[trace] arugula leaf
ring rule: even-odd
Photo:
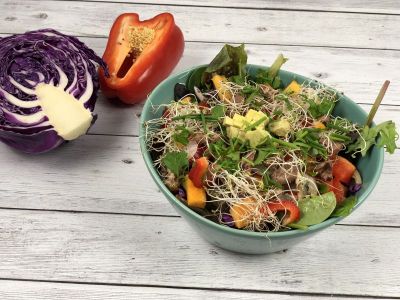
[[[349,215],[357,202],[357,197],[355,196],[351,196],[347,198],[340,204],[342,205],[337,206],[333,212],[332,212],[331,216],[336,217],[344,217]]]
[[[182,126],[181,126],[177,128],[177,132],[173,134],[173,140],[183,145],[188,145],[189,141],[189,139],[190,131],[184,127]]]
[[[236,47],[226,44],[224,46],[214,59],[211,62],[204,71],[202,78],[202,83],[206,83],[210,80],[213,73],[216,73],[220,75],[224,75],[227,77],[238,75],[239,77],[235,79],[237,82],[238,78],[242,78],[246,75],[246,71],[245,67],[247,63],[247,55],[244,44],[239,45],[241,46]]]
[[[347,153],[353,153],[352,156],[355,157],[355,154],[360,152],[362,156],[365,156],[369,149],[375,144],[379,147],[384,147],[388,153],[393,154],[396,148],[396,142],[399,136],[396,131],[396,127],[394,121],[386,121],[374,127],[364,126],[358,139],[352,144],[347,147]],[[379,138],[377,143],[377,138]]]
[[[187,159],[187,154],[184,150],[180,152],[169,152],[162,158],[162,162],[166,168],[170,170],[173,174],[179,177],[182,172],[186,170],[189,166],[188,157]]]
[[[379,131],[380,138],[377,143],[378,148],[379,147],[385,147],[387,152],[391,154],[393,154],[396,148],[396,142],[399,137],[398,133],[396,131],[396,127],[394,122],[390,121],[388,121],[377,126]]]

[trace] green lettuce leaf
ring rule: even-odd
[[[207,82],[211,79],[213,73],[226,76],[226,77],[237,76],[240,78],[244,78],[246,71],[245,67],[247,63],[247,55],[244,44],[236,47],[226,44],[224,46],[214,59],[211,62],[204,71],[202,78],[202,82],[203,84]]]
[[[355,196],[351,196],[347,198],[340,204],[342,205],[338,205],[332,213],[331,216],[336,217],[344,217],[349,215],[357,202],[357,197]]]
[[[310,225],[318,224],[326,220],[331,214],[334,210],[336,206],[336,198],[333,192],[329,192],[324,194],[307,198],[300,199],[298,202],[298,205],[301,212],[301,217],[299,221],[293,224],[309,226]]]
[[[347,153],[353,153],[352,156],[354,157],[356,153],[361,153],[362,156],[365,156],[369,149],[374,145],[385,148],[388,153],[393,154],[396,148],[396,142],[399,136],[396,131],[396,127],[394,121],[386,121],[374,127],[365,126],[362,130],[360,135],[354,143],[347,146]]]

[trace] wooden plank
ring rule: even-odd
[[[376,0],[370,0],[367,2],[360,0],[352,0],[348,1],[344,0],[332,1],[324,1],[304,0],[300,2],[299,1],[283,0],[262,1],[256,0],[248,0],[244,1],[236,0],[225,0],[221,1],[205,0],[198,1],[190,0],[162,0],[158,1],[145,1],[148,3],[153,2],[153,4],[172,5],[204,6],[221,7],[253,8],[264,9],[304,10],[317,11],[363,12],[364,13],[381,13],[396,14],[400,13],[400,6],[396,0],[386,0],[382,1]],[[88,1],[100,1],[107,2],[110,0],[85,0]],[[113,2],[127,2],[124,0],[113,0]],[[76,2],[81,0],[72,0]]]
[[[178,216],[156,186],[147,171],[141,156],[137,138],[117,136],[85,136],[78,140],[65,145],[54,151],[47,154],[36,156],[29,156],[12,151],[4,145],[0,145],[0,176],[1,180],[0,193],[0,207],[105,212]],[[400,151],[395,154],[386,158],[384,169],[377,187],[363,206],[351,216],[344,220],[343,224],[358,224],[400,226],[400,206],[393,204],[393,195],[400,194],[399,177],[397,170],[400,169]],[[16,172],[16,162],[18,162],[18,176],[13,176]]]
[[[0,210],[0,254],[0,278],[47,280],[120,284],[148,285],[196,288],[229,289],[254,291],[312,293],[327,295],[353,295],[395,297],[400,295],[400,260],[394,259],[398,254],[400,229],[350,226],[335,226],[285,252],[262,256],[252,256],[230,253],[214,247],[197,237],[182,219],[175,218],[88,214]]]
[[[400,60],[400,51],[392,51],[363,50],[347,49],[290,47],[266,45],[247,45],[249,56],[249,63],[265,65],[270,65],[278,53],[284,53],[289,59],[284,69],[321,81],[343,92],[358,103],[372,103],[382,83],[387,79],[392,81],[384,100],[384,104],[395,104],[400,105],[400,100],[397,93],[400,88],[400,74],[396,66]],[[138,135],[138,117],[142,108],[142,104],[132,106],[118,105],[109,102],[100,95],[96,109],[99,117],[90,132],[103,134]],[[218,52],[223,44],[205,43],[197,43],[187,42],[184,55],[174,71],[176,73],[196,65],[208,63]],[[106,40],[101,38],[83,38],[81,39],[98,53],[103,53]],[[398,110],[398,108],[381,108],[391,113],[393,109]]]
[[[185,299],[224,299],[233,300],[246,299],[251,300],[271,298],[284,300],[303,299],[323,300],[334,299],[341,299],[341,297],[300,295],[289,295],[263,292],[257,293],[234,291],[236,292],[195,289],[166,288],[135,286],[126,286],[75,284],[22,281],[0,280],[0,298],[3,300],[29,300],[33,299],[38,300],[66,300],[77,299],[98,300],[102,299],[113,300],[138,299],[148,300],[157,299],[184,300]],[[366,299],[364,298],[353,298],[356,299]]]
[[[164,11],[173,13],[185,36],[187,41],[230,42],[238,42],[289,45],[308,45],[394,49],[400,49],[399,44],[396,37],[400,35],[400,17],[395,15],[364,14],[348,13],[335,13],[281,10],[265,10],[261,11],[213,7],[203,7],[152,5],[128,3],[121,3],[117,5],[107,2],[94,3],[90,2],[62,1],[41,1],[40,4],[32,0],[19,1],[13,2],[0,2],[0,11],[7,12],[0,21],[0,33],[25,32],[29,23],[29,28],[52,27],[69,34],[84,36],[107,36],[112,23],[117,16],[128,11],[139,12],[144,20]],[[94,9],[97,13],[88,13]]]

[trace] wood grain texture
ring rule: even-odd
[[[71,281],[80,282],[146,285],[226,289],[244,289],[253,291],[313,293],[346,295],[387,296],[400,296],[400,260],[394,258],[398,256],[400,229],[350,226],[334,226],[285,252],[262,256],[253,256],[234,254],[214,247],[197,237],[182,219],[175,218],[66,213],[1,210],[0,215],[0,262],[0,278]]]
[[[6,12],[0,20],[0,33],[14,33],[26,31],[29,23],[30,28],[51,27],[72,35],[85,36],[108,36],[109,30],[115,18],[120,14],[128,11],[139,12],[144,20],[162,12],[169,12],[174,14],[177,23],[182,28],[186,41],[221,42],[236,42],[290,45],[301,45],[372,48],[385,49],[400,49],[400,45],[397,38],[400,34],[400,16],[391,15],[321,12],[269,10],[258,11],[254,10],[211,7],[193,7],[123,3],[117,4],[106,2],[96,2],[47,1],[20,0],[15,2],[0,2],[0,10]],[[94,9],[97,13],[89,13]]]
[[[235,291],[236,292],[195,289],[163,288],[155,287],[127,286],[98,285],[78,284],[71,284],[50,282],[39,282],[0,280],[0,299],[5,300],[56,300],[70,300],[74,299],[97,300],[124,300],[133,299],[154,300],[152,299],[179,300],[192,299],[196,300],[207,299],[222,299],[233,300],[246,299],[250,300],[267,299],[278,299],[285,300],[306,299],[321,300],[342,299],[342,297],[329,296],[289,295],[272,293],[260,292],[255,293]],[[352,298],[355,299],[366,299],[364,298]]]
[[[310,0],[297,1],[289,0],[272,0],[268,1],[252,0],[240,1],[242,0],[224,0],[220,1],[206,0],[197,1],[191,0],[162,0],[158,1],[142,1],[145,3],[149,3],[167,5],[209,6],[216,7],[230,7],[247,8],[270,9],[299,10],[322,11],[332,11],[366,13],[377,13],[400,14],[400,6],[396,0],[368,0],[368,2],[357,0],[320,1]],[[85,0],[88,1],[99,1],[108,2],[111,0]],[[126,0],[113,0],[113,2],[126,2]],[[79,0],[71,0],[74,1],[81,1]]]
[[[84,137],[61,147],[56,150],[46,154],[37,156],[29,156],[13,151],[4,145],[0,145],[0,176],[1,180],[0,193],[0,207],[105,212],[155,215],[178,216],[156,186],[145,167],[140,151],[137,138],[132,137],[92,135]],[[400,152],[390,156],[386,156],[383,172],[377,187],[362,206],[349,217],[343,220],[342,224],[356,224],[400,226],[400,205],[394,205],[393,195],[400,194],[400,187],[398,183],[398,169],[400,169]],[[18,162],[18,171],[15,177],[16,170],[15,163],[9,162]]]
[[[387,79],[392,82],[382,103],[400,105],[400,99],[397,94],[400,89],[400,73],[398,68],[400,59],[400,51],[388,51],[349,49],[321,48],[307,48],[294,46],[247,45],[249,63],[265,65],[270,65],[278,53],[284,53],[290,60],[284,65],[284,69],[321,81],[341,91],[358,103],[373,103],[382,83]],[[138,135],[138,117],[142,109],[142,104],[132,106],[120,105],[108,101],[100,95],[97,104],[96,111],[99,117],[92,129],[92,133],[105,134]],[[173,73],[179,72],[196,65],[208,63],[218,52],[223,44],[205,43],[196,43],[188,42],[183,56]],[[82,40],[99,54],[103,53],[106,40],[102,38],[83,38]],[[378,114],[390,119],[396,118],[400,108],[392,107],[387,108],[382,107]],[[370,109],[365,105],[366,110]]]

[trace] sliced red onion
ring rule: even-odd
[[[190,161],[195,156],[198,150],[198,143],[196,141],[192,140],[190,140],[187,146],[186,150],[188,158]]]
[[[224,225],[226,225],[230,227],[234,227],[234,221],[231,215],[226,213],[223,213],[222,216],[222,220],[221,220]]]
[[[362,188],[362,184],[352,183],[349,186],[348,191],[353,194],[357,192]]]

